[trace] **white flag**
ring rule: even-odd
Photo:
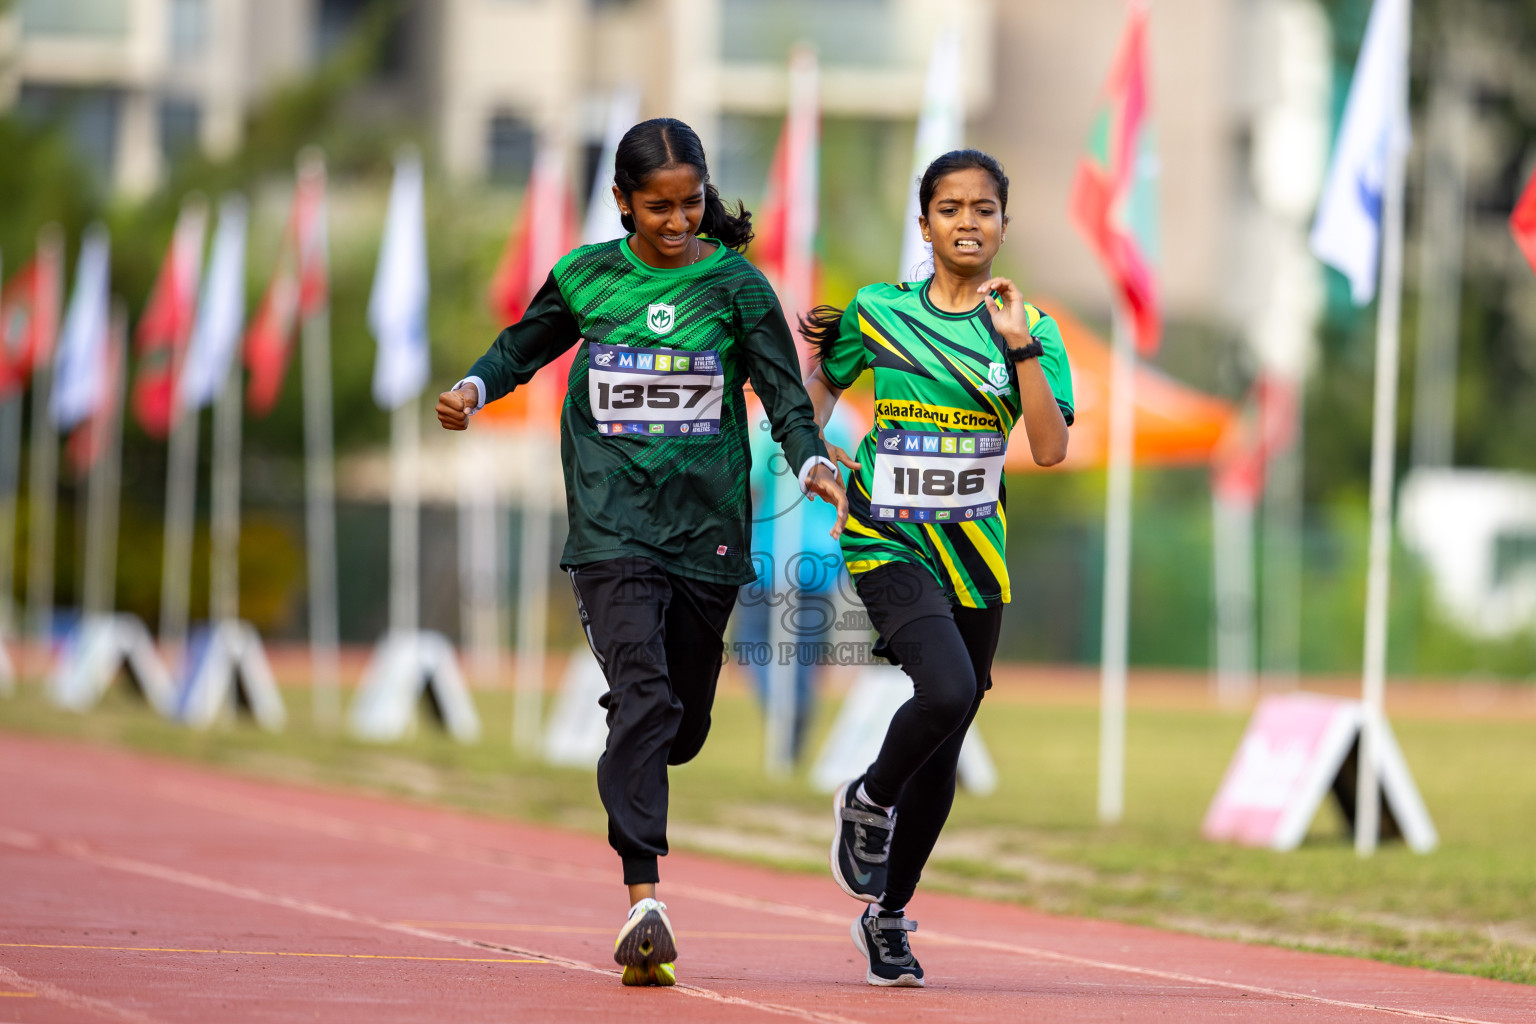
[[[106,228],[95,223],[87,231],[82,243],[73,292],[60,335],[50,407],[52,421],[60,430],[69,430],[95,412],[107,389],[110,270],[110,242]]]
[[[183,369],[177,385],[177,397],[181,410],[197,410],[212,404],[223,389],[239,349],[245,319],[245,269],[247,218],[246,202],[242,196],[232,193],[221,200],[211,256]]]
[[[1408,0],[1375,0],[1351,86],[1310,240],[1313,254],[1348,277],[1355,305],[1369,304],[1376,292],[1381,239],[1382,197],[1389,159],[1402,159],[1409,143],[1407,92],[1407,60]]]
[[[935,39],[926,78],[922,111],[918,122],[913,154],[913,173],[905,220],[898,281],[907,281],[926,274],[926,267],[932,255],[931,245],[923,241],[917,220],[921,211],[918,202],[917,183],[929,164],[937,157],[962,145],[964,119],[960,59],[960,35],[958,29],[949,28]]]
[[[368,308],[368,323],[378,345],[373,381],[374,400],[384,409],[394,409],[420,393],[430,375],[427,333],[428,273],[424,217],[422,167],[418,153],[406,146],[397,155],[385,229]]]
[[[617,207],[612,194],[613,174],[616,151],[623,136],[638,120],[640,109],[640,93],[634,86],[623,86],[616,90],[611,98],[604,142],[586,212],[581,241],[585,246],[626,236]]]

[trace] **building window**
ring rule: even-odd
[[[208,29],[208,17],[207,0],[170,0],[170,51],[173,59],[188,60],[201,56],[207,41]]]
[[[129,24],[128,0],[20,0],[21,32],[24,36],[67,35],[121,37],[127,35]]]
[[[69,140],[81,161],[100,185],[107,186],[113,180],[121,102],[120,92],[107,89],[84,89],[22,83],[16,106],[19,115],[26,120],[56,128]]]
[[[196,101],[178,98],[166,98],[160,104],[159,131],[160,145],[163,163],[169,167],[189,152],[197,150],[200,137],[201,109]]]
[[[721,56],[726,62],[783,63],[796,42],[806,41],[815,49],[824,65],[889,66],[900,62],[894,29],[900,12],[893,0],[723,0],[721,11]]]
[[[530,175],[535,147],[535,133],[528,121],[510,114],[500,113],[491,117],[487,126],[487,177],[493,181],[506,184],[525,184]]]

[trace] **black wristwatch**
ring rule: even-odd
[[[1015,363],[1043,356],[1043,345],[1038,339],[1031,337],[1030,342],[1024,346],[1008,349],[1007,354],[1010,360]]]

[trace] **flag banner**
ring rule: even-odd
[[[177,376],[194,323],[207,215],[206,205],[198,198],[189,198],[182,206],[168,250],[139,323],[136,338],[137,367],[131,403],[136,419],[149,436],[162,440],[168,436],[174,415],[174,400]]]
[[[1254,383],[1244,404],[1244,413],[1233,417],[1212,454],[1213,488],[1219,497],[1252,505],[1257,503],[1264,491],[1267,466],[1272,459],[1290,447],[1295,439],[1299,406],[1299,388],[1295,382],[1273,372],[1263,372]]]
[[[251,413],[260,417],[269,413],[279,398],[292,351],[297,321],[314,314],[328,303],[328,248],[325,165],[317,153],[301,158],[291,211],[281,240],[277,263],[270,282],[245,339],[244,356],[249,373],[247,405]]]
[[[183,410],[197,410],[212,404],[224,386],[238,351],[245,315],[245,264],[247,213],[244,197],[231,193],[221,201],[209,268],[184,364],[178,383],[177,394]]]
[[[961,65],[961,38],[958,29],[948,28],[935,39],[929,61],[922,105],[914,142],[912,179],[903,224],[903,239],[897,280],[905,282],[927,276],[932,255],[931,245],[923,240],[919,223],[918,183],[927,166],[937,157],[962,146],[964,118]]]
[[[761,224],[753,249],[754,258],[778,293],[791,323],[814,306],[818,267],[815,254],[819,207],[820,114],[819,71],[814,52],[798,47],[790,57],[790,102],[770,170],[767,195],[757,222]],[[797,333],[797,344],[805,348]]]
[[[594,177],[581,236],[581,244],[594,244],[626,236],[612,191],[616,151],[623,136],[640,118],[640,92],[634,85],[625,85],[615,90],[610,100],[604,141]]]
[[[40,245],[34,256],[0,293],[0,398],[24,390],[36,366],[44,364],[52,357],[54,341],[59,327],[59,312],[57,305],[62,268],[57,245]]]
[[[1088,152],[1080,161],[1070,200],[1072,218],[1100,259],[1114,289],[1132,321],[1138,350],[1146,356],[1156,352],[1161,338],[1161,309],[1154,269],[1158,242],[1156,179],[1158,171],[1149,111],[1147,37],[1149,12],[1146,0],[1132,0],[1124,36],[1104,87],[1090,135]]]
[[[541,141],[519,214],[490,285],[488,297],[493,312],[502,325],[516,323],[558,260],[577,244],[576,221],[566,162],[558,140],[545,137]],[[494,406],[488,421],[538,420],[541,427],[552,427],[548,414],[564,393],[569,369],[576,351],[573,347],[539,372],[534,379]]]
[[[556,140],[544,136],[537,152],[519,216],[494,274],[489,293],[491,308],[504,326],[517,322],[557,261],[576,245],[574,206],[563,148]]]
[[[1391,154],[1405,152],[1409,139],[1406,54],[1409,10],[1407,0],[1374,0],[1310,239],[1313,254],[1349,278],[1352,300],[1358,307],[1370,303],[1376,294],[1382,230],[1382,198]]]
[[[397,156],[385,228],[368,307],[368,323],[378,345],[372,385],[374,398],[380,407],[393,410],[419,394],[429,377],[429,354],[427,332],[429,285],[425,231],[422,165],[418,153],[407,147]]]
[[[118,380],[120,375],[126,371],[126,345],[120,342],[104,346],[102,356],[104,360],[103,385],[96,408],[70,434],[65,446],[66,457],[77,478],[84,479],[102,452],[113,428],[112,419],[120,413]]]
[[[1512,214],[1510,224],[1512,233],[1518,246],[1534,270],[1536,270],[1536,172],[1533,173]]]
[[[96,411],[108,382],[106,350],[109,328],[110,242],[106,228],[96,223],[87,232],[82,243],[73,290],[60,337],[50,404],[50,414],[55,426],[68,431]]]

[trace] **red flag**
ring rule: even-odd
[[[295,325],[299,318],[311,316],[328,302],[328,241],[325,204],[326,176],[323,160],[316,154],[302,158],[290,213],[271,282],[247,334],[244,347],[246,364],[250,372],[246,405],[255,416],[268,414],[280,395],[291,352]]]
[[[35,255],[0,293],[0,397],[24,389],[35,367],[50,360],[59,328],[62,279],[62,251],[56,239],[46,235],[41,238]]]
[[[1298,389],[1294,383],[1271,372],[1263,372],[1255,381],[1246,400],[1244,414],[1234,417],[1212,453],[1213,487],[1219,496],[1230,500],[1256,504],[1264,489],[1266,469],[1269,461],[1289,447],[1295,438],[1298,414]]]
[[[809,312],[814,305],[819,267],[814,255],[819,208],[819,72],[813,52],[797,48],[790,60],[790,103],[771,165],[766,198],[759,217],[753,223],[761,225],[753,246],[753,258],[776,289],[793,324],[795,316]]]
[[[1146,0],[1132,0],[1126,29],[1103,91],[1090,135],[1088,151],[1080,162],[1071,197],[1071,215],[1100,259],[1114,287],[1133,320],[1138,349],[1144,354],[1155,353],[1161,337],[1161,317],[1157,286],[1151,263],[1156,243],[1155,159],[1148,107],[1148,69],[1146,53],[1148,14]]]
[[[1533,174],[1515,207],[1510,220],[1511,230],[1517,244],[1534,270],[1536,270],[1536,171]]]
[[[576,246],[578,240],[573,192],[567,178],[564,155],[558,146],[545,139],[540,145],[525,193],[524,202],[487,292],[490,306],[502,324],[516,324],[558,260]],[[528,419],[548,427],[555,396],[564,393],[566,376],[575,354],[574,348],[539,373],[526,389],[528,401],[523,411]]]
[[[574,198],[566,174],[564,157],[558,146],[545,142],[538,152],[526,190],[524,203],[492,280],[488,297],[493,311],[504,325],[517,322],[557,261],[577,244]]]
[[[102,389],[94,410],[69,435],[65,448],[66,455],[77,477],[84,477],[100,455],[111,428],[111,419],[119,413],[119,400],[120,396],[119,375],[126,372],[126,329],[122,322],[114,319],[109,330],[109,342],[104,348],[106,367]]]
[[[142,428],[154,439],[167,438],[174,418],[174,397],[181,364],[195,318],[207,208],[200,199],[189,199],[183,206],[159,273],[138,327],[136,339],[137,368],[132,397],[132,409]]]

